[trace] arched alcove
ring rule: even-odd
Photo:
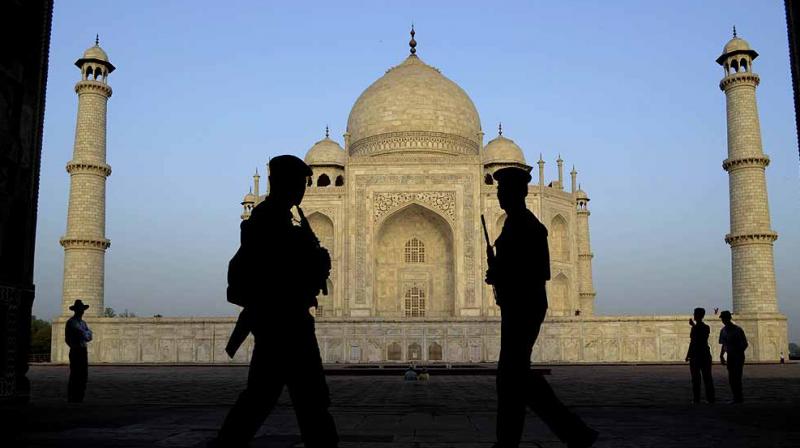
[[[553,260],[558,261],[568,261],[570,257],[570,253],[568,229],[566,220],[560,215],[556,215],[551,221],[551,224],[549,229],[550,243],[550,255]]]
[[[402,350],[400,344],[396,342],[393,342],[388,345],[387,350],[387,360],[392,361],[402,361]]]
[[[314,212],[307,218],[310,225],[319,240],[321,245],[327,249],[333,259],[334,245],[334,226],[332,220],[324,214],[319,212]]]
[[[327,278],[326,283],[328,294],[324,296],[322,292],[317,296],[317,306],[314,313],[316,317],[328,317],[334,315],[333,311],[334,303],[333,296],[334,292],[332,280],[328,279]]]
[[[442,349],[441,345],[436,342],[431,342],[428,348],[428,360],[433,361],[442,361]]]
[[[344,178],[342,175],[338,175],[335,180],[335,186],[343,186],[344,184]]]
[[[437,213],[419,204],[411,204],[393,213],[380,224],[375,236],[374,303],[376,315],[381,316],[406,318],[406,299],[423,299],[424,311],[412,313],[408,317],[453,316],[455,308],[454,279],[454,247],[452,230],[449,223]],[[424,248],[424,256],[420,257],[420,248]],[[408,295],[413,290],[414,294]]]
[[[563,273],[559,273],[555,278],[551,280],[548,301],[550,315],[555,316],[568,316],[570,308],[569,303],[569,285],[568,278]]]
[[[326,174],[322,174],[318,177],[317,182],[317,186],[320,187],[325,187],[330,185],[331,183],[329,176]]]

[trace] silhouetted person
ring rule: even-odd
[[[499,202],[507,217],[501,233],[495,243],[496,255],[490,259],[486,282],[494,285],[497,302],[501,309],[501,347],[497,375],[498,406],[495,448],[518,447],[522,434],[527,406],[537,413],[556,435],[570,447],[587,447],[592,445],[598,433],[587,427],[581,419],[566,408],[558,399],[544,377],[530,372],[530,356],[548,307],[545,284],[550,278],[550,263],[546,228],[526,207],[525,201],[531,176],[524,170],[517,168],[503,168],[493,174],[498,184],[497,193]]]
[[[694,308],[694,320],[690,319],[689,322],[691,327],[690,336],[690,344],[686,357],[686,361],[690,363],[690,371],[692,383],[693,397],[693,403],[700,403],[701,377],[705,386],[706,398],[709,403],[715,403],[715,393],[712,375],[711,373],[712,357],[708,343],[710,332],[710,327],[703,322],[705,312],[705,308]]]
[[[409,366],[404,373],[404,380],[407,381],[417,381],[418,377],[417,373],[413,367],[414,366]]]
[[[69,348],[69,352],[70,372],[68,384],[68,402],[78,403],[83,401],[88,377],[88,360],[87,343],[92,340],[92,333],[85,321],[82,320],[85,310],[89,308],[89,305],[85,305],[81,300],[75,300],[74,304],[68,308],[75,313],[67,322],[65,326],[65,341]]]
[[[315,333],[314,319],[308,309],[317,304],[316,299],[330,271],[330,258],[304,219],[302,225],[294,225],[291,208],[300,204],[304,195],[307,178],[313,173],[301,159],[287,154],[270,159],[269,196],[253,209],[250,218],[241,223],[241,246],[229,269],[229,301],[243,304],[244,308],[227,350],[231,356],[249,331],[253,333],[255,341],[246,388],[226,417],[217,439],[210,445],[233,447],[247,445],[278,401],[285,384],[288,388],[305,447],[337,447],[338,439],[334,421],[328,410],[330,400]],[[250,278],[245,288],[239,277]]]
[[[732,316],[730,311],[722,311],[719,316],[725,326],[720,330],[719,343],[721,344],[720,359],[721,363],[727,366],[729,377],[729,381],[733,397],[732,403],[743,403],[743,397],[742,386],[743,368],[745,361],[745,351],[748,346],[746,335],[742,328],[732,323]]]

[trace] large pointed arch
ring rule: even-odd
[[[422,204],[411,202],[392,212],[377,224],[375,235],[374,277],[373,300],[375,315],[394,318],[445,317],[453,316],[455,312],[455,280],[454,233],[450,224],[441,214]],[[425,310],[406,313],[406,293],[415,288],[418,294],[414,295],[424,297]],[[406,257],[407,243],[414,240],[416,247],[424,246],[424,257]]]
[[[568,277],[564,273],[560,273],[550,281],[550,289],[548,299],[548,306],[551,316],[570,316],[570,289]]]

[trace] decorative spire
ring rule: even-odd
[[[561,159],[560,152],[558,155],[557,162],[560,163],[564,161]]]
[[[96,34],[95,46],[99,46],[99,34],[100,33]]]
[[[256,167],[254,177],[260,177],[259,174],[258,170]]]
[[[411,55],[415,55],[416,51],[416,47],[417,43],[415,39],[414,40],[415,32],[413,22],[412,24],[410,33],[411,37],[411,40],[409,41],[410,51]]]
[[[733,25],[733,37],[736,38],[737,38],[737,33],[735,25]]]
[[[537,163],[543,164],[544,162],[542,155],[542,153],[540,153],[540,155],[539,159]]]
[[[498,127],[498,135],[501,136],[502,136],[502,124],[503,123],[499,122]]]
[[[329,138],[329,128],[326,124],[325,131],[325,137],[326,139]]]

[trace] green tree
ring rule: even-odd
[[[33,355],[46,355],[48,360],[49,358],[51,350],[51,326],[50,322],[36,318],[36,316],[31,316],[31,346],[30,353]]]
[[[799,344],[794,343],[790,343],[788,348],[790,357],[800,358],[800,346],[797,345]]]
[[[110,307],[106,307],[103,314],[103,317],[116,317],[116,313],[114,309]]]
[[[125,318],[131,318],[136,317],[136,314],[132,312],[129,312],[128,309],[125,309],[124,312],[120,313],[118,317]]]

